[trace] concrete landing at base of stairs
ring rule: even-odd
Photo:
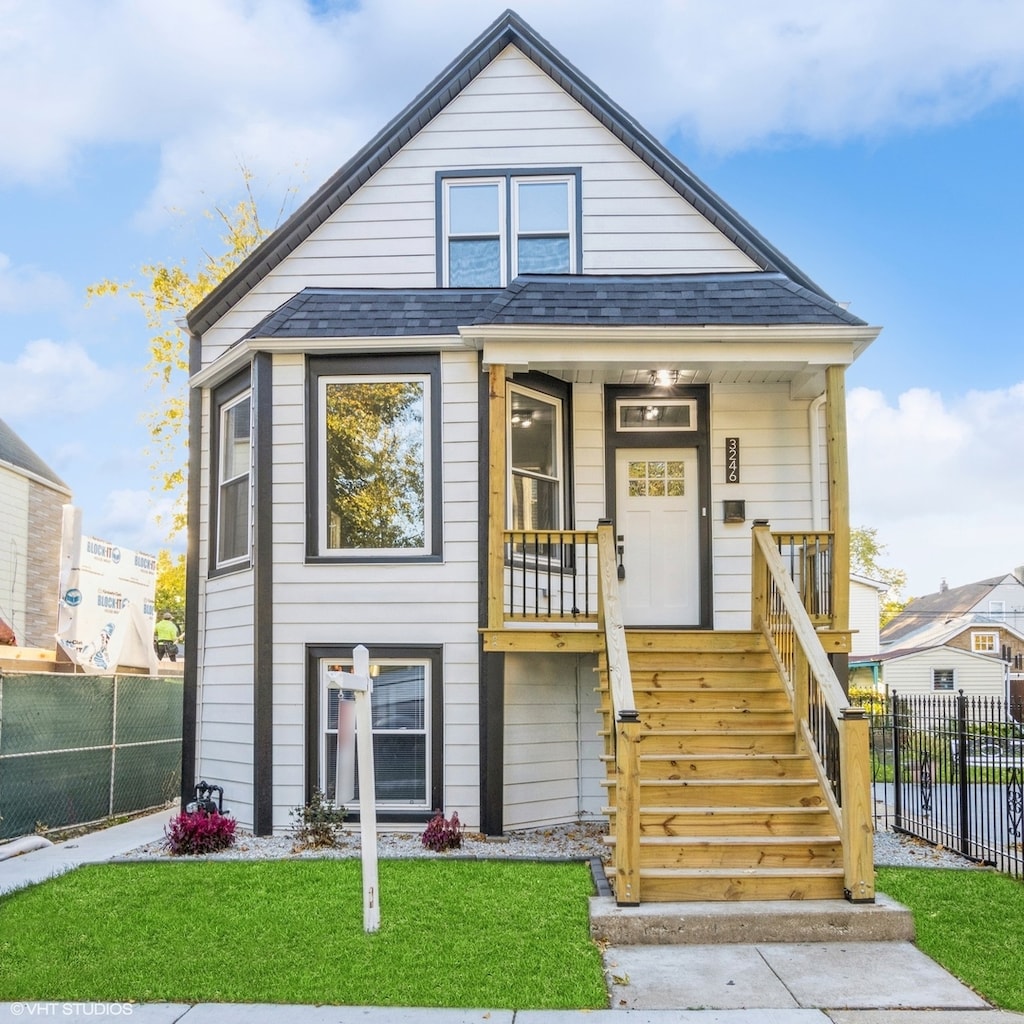
[[[880,893],[873,904],[854,904],[841,900],[662,903],[643,903],[636,907],[619,907],[611,896],[595,896],[590,901],[591,936],[597,940],[618,945],[645,945],[837,942],[912,942],[916,936],[911,911]]]

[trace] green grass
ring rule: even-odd
[[[976,870],[941,870],[926,868],[878,868],[875,887],[911,909],[915,921],[918,947],[989,1001],[1005,1009],[1024,1011],[1024,904],[1024,883],[996,872]]]
[[[593,885],[587,865],[433,860],[380,862],[381,929],[371,936],[364,933],[359,860],[320,860],[264,862],[147,863],[90,866],[0,899],[0,1001],[204,1001],[557,1009],[604,1007],[607,999],[599,951],[589,937],[588,900]]]

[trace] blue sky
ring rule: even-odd
[[[1024,133],[1024,4],[1011,0],[851,0],[847,3],[653,0],[627,8],[609,0],[523,0],[517,11],[827,291],[884,332],[848,374],[853,521],[878,528],[888,564],[908,570],[912,595],[999,574],[1023,564],[1024,337],[1021,326]],[[242,163],[254,173],[263,211],[273,217],[290,188],[303,198],[359,148],[505,8],[505,0],[377,0],[360,4],[296,0],[0,0],[0,384],[0,414],[71,487],[88,532],[143,551],[165,546],[165,498],[153,491],[142,412],[154,402],[146,386],[147,331],[137,308],[123,298],[86,302],[85,288],[100,279],[132,280],[145,262],[194,262],[203,246],[217,248],[216,233],[201,211],[236,200]]]

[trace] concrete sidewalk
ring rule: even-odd
[[[819,942],[688,945],[609,945],[603,952],[610,990],[610,1010],[559,1011],[321,1006],[278,1006],[251,1004],[136,1004],[60,1002],[0,1003],[0,1022],[30,1018],[130,1018],[140,1024],[441,1024],[705,1024],[1007,1024],[1024,1021],[1024,1015],[995,1010],[907,941]],[[0,894],[50,879],[81,864],[102,862],[159,838],[174,808],[0,862]]]

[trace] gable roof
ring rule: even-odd
[[[510,44],[520,50],[761,268],[783,274],[797,284],[831,302],[829,296],[631,117],[511,10],[507,10],[365,146],[331,177],[219,285],[188,314],[189,330],[199,335],[215,323],[234,303],[266,276],[449,103]]]
[[[911,601],[904,610],[885,626],[881,635],[881,644],[889,646],[900,643],[913,633],[931,624],[964,616],[990,595],[993,590],[1009,579],[1019,582],[1010,573],[927,595]]]
[[[4,421],[0,418],[0,462],[5,463],[17,469],[25,471],[71,496],[71,490],[56,474]]]
[[[980,621],[976,616],[969,615],[952,618],[935,620],[922,624],[916,630],[903,634],[899,645],[887,644],[883,646],[882,657],[945,646],[952,640],[969,630],[979,630],[985,632],[1001,631],[1024,641],[1024,635],[1017,629],[1003,622]]]
[[[359,337],[458,334],[458,328],[491,324],[536,324],[626,326],[815,324],[864,326],[864,322],[834,303],[774,272],[637,276],[567,275],[523,275],[504,289],[387,289],[307,288],[283,304],[246,334],[245,339]]]

